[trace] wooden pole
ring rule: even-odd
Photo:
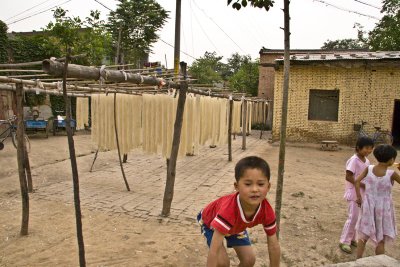
[[[117,121],[116,100],[116,96],[117,94],[115,92],[114,97],[114,126],[116,138],[117,149],[120,166],[122,175],[128,192],[129,190],[130,192],[130,188],[124,171],[123,164],[120,151],[119,140],[118,134]]]
[[[186,99],[186,92],[188,87],[187,82],[181,82],[181,87],[179,91],[179,96],[177,106],[176,117],[174,125],[174,132],[171,153],[169,160],[167,160],[168,165],[167,170],[167,176],[165,189],[163,201],[163,206],[161,215],[165,217],[169,216],[170,212],[171,204],[173,199],[175,178],[176,174],[176,163],[179,149],[181,133],[183,121],[183,117]],[[186,71],[187,65],[185,62],[181,62],[180,66],[182,71],[186,80],[187,75]]]
[[[278,176],[276,196],[276,203],[275,207],[276,217],[276,222],[279,230],[280,222],[282,201],[283,188],[283,184],[285,168],[286,139],[287,118],[288,114],[288,104],[289,86],[290,64],[290,14],[289,10],[290,0],[284,0],[284,36],[285,41],[284,64],[284,75],[283,92],[282,109],[282,113],[280,135],[279,165],[278,170]],[[278,238],[279,236],[279,231],[278,232]]]
[[[246,144],[247,126],[247,100],[243,100],[242,115],[242,150],[246,150]]]
[[[77,237],[79,252],[79,259],[80,267],[86,267],[85,252],[83,235],[82,226],[82,219],[80,202],[79,181],[78,171],[74,143],[72,128],[70,124],[71,120],[71,105],[69,99],[68,99],[66,83],[70,52],[70,48],[66,57],[64,69],[63,74],[63,92],[64,100],[66,108],[66,129],[68,141],[72,173],[73,183],[74,202],[76,219]]]
[[[232,161],[232,133],[233,109],[233,100],[232,98],[229,102],[229,113],[228,130],[228,161]]]
[[[19,83],[16,86],[16,96],[17,116],[18,120],[17,125],[17,150],[18,172],[19,176],[20,186],[22,201],[22,220],[20,234],[23,236],[28,235],[29,217],[29,198],[28,189],[25,170],[25,141],[24,137],[25,133],[24,127],[23,106],[23,85]]]
[[[97,158],[98,157],[99,149],[97,149],[95,153],[95,154],[90,170],[91,173],[93,170],[94,165]]]
[[[24,166],[26,173],[28,189],[28,192],[31,193],[33,192],[33,184],[31,172],[30,163],[28,154],[26,146],[26,142],[23,143],[25,143],[24,148]]]
[[[181,0],[176,0],[176,10],[175,29],[175,34],[174,53],[174,71],[175,81],[178,80],[179,72],[180,52],[180,46],[181,18]]]

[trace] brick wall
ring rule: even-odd
[[[364,129],[369,133],[375,132],[373,126],[378,126],[391,131],[393,118],[394,100],[400,98],[400,69],[393,67],[372,67],[362,66],[347,68],[304,65],[292,65],[291,69],[288,110],[288,122],[287,133],[288,141],[309,141],[336,140],[343,143],[350,143],[354,141],[355,135],[353,125],[363,120],[368,122]],[[309,93],[310,89],[333,90],[340,90],[338,122],[324,121],[308,121]],[[279,138],[281,119],[283,76],[283,65],[275,72],[274,117],[274,126],[272,134],[274,141]]]
[[[262,64],[275,64],[275,60],[278,58],[282,57],[282,54],[260,54],[259,78],[258,96],[267,99],[273,99],[275,76],[275,70],[273,66],[262,66]]]

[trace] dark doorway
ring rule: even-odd
[[[393,118],[392,132],[393,138],[393,145],[397,147],[400,147],[400,100],[395,100],[395,104]]]

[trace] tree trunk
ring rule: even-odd
[[[66,58],[63,75],[63,92],[64,100],[66,107],[66,129],[68,141],[72,173],[73,183],[74,202],[76,218],[77,237],[79,252],[79,259],[80,267],[86,267],[85,254],[84,241],[83,237],[82,224],[82,219],[80,201],[79,182],[79,178],[76,157],[72,128],[70,124],[71,120],[71,104],[68,98],[66,84],[67,73],[70,56],[70,52],[69,50]]]
[[[280,135],[279,165],[278,170],[278,177],[276,195],[276,204],[275,208],[276,216],[276,222],[279,230],[280,223],[282,200],[285,165],[286,139],[287,118],[288,112],[289,79],[290,69],[290,19],[289,8],[290,0],[284,0],[284,31],[285,41],[284,64],[284,75],[283,92],[282,109],[282,113]],[[279,237],[279,231],[278,234]]]
[[[33,192],[33,184],[31,172],[29,157],[26,147],[26,143],[24,142],[25,143],[24,150],[24,166],[26,173],[28,189],[28,192],[31,193]],[[25,142],[25,137],[24,140]]]
[[[181,86],[179,92],[179,97],[177,106],[176,117],[174,125],[174,132],[171,153],[169,160],[167,160],[168,165],[167,170],[167,177],[166,184],[163,201],[163,206],[161,215],[165,217],[169,215],[174,192],[174,187],[176,172],[176,163],[179,150],[180,140],[183,121],[183,117],[186,99],[186,94],[188,86],[186,82],[181,82]],[[187,64],[181,61],[181,69],[183,73],[185,81],[188,74],[186,72]]]
[[[23,85],[19,82],[16,86],[16,96],[17,116],[18,120],[17,129],[17,150],[18,172],[19,176],[20,186],[22,201],[22,220],[20,234],[23,236],[28,235],[29,217],[29,198],[27,182],[26,178],[25,165],[25,137],[24,139],[25,132],[24,128],[23,105]]]

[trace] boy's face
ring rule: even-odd
[[[239,181],[234,183],[235,188],[239,193],[239,197],[242,203],[250,207],[257,208],[260,203],[265,199],[267,194],[270,189],[270,184],[267,177],[263,174],[261,170],[257,169],[246,169]]]
[[[366,157],[371,154],[373,150],[373,146],[366,146],[360,149],[359,150],[358,152],[361,156]]]

